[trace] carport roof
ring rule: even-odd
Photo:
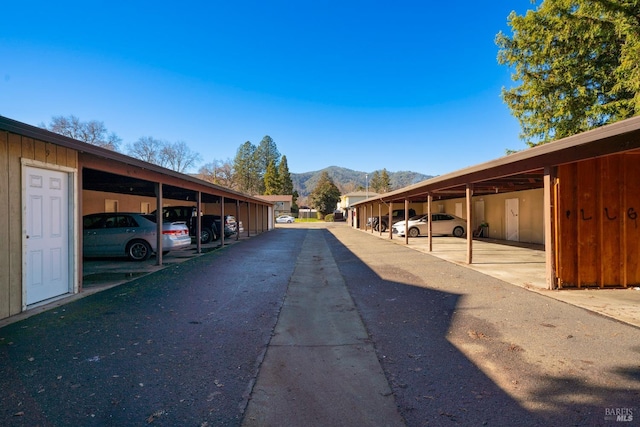
[[[202,191],[204,203],[209,199],[222,197],[264,205],[271,205],[261,199],[216,185],[189,175],[184,174],[131,157],[124,154],[86,143],[5,117],[0,115],[0,130],[6,131],[75,150],[79,153],[82,159],[84,188],[100,191],[108,191],[118,193],[132,193],[155,196],[153,182],[161,182],[168,185],[163,189],[164,197],[186,200],[196,191]]]
[[[543,187],[544,170],[547,168],[613,154],[634,151],[640,154],[640,116],[639,116],[546,144],[531,148],[490,161],[426,180],[394,191],[376,196],[353,204],[357,206],[375,201],[390,202],[407,200],[417,202],[426,200],[428,194],[440,199],[464,197],[467,185],[472,184],[474,195],[492,194],[539,188]]]

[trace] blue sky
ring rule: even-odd
[[[529,0],[484,2],[378,1],[193,1],[180,3],[160,1],[26,1],[4,3],[0,42],[0,115],[33,125],[50,122],[52,116],[73,114],[84,121],[98,120],[123,139],[123,148],[145,135],[171,142],[182,141],[202,156],[203,163],[234,158],[237,148],[247,140],[257,145],[266,134],[272,137],[294,173],[313,171],[335,165],[366,172],[385,168],[389,171],[409,170],[436,176],[505,155],[505,149],[526,148],[519,138],[519,125],[500,98],[501,87],[513,85],[508,68],[497,65],[496,33],[509,30],[507,18],[512,9],[521,14],[534,7]]]

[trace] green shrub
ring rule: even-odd
[[[325,222],[334,222],[334,214],[327,214],[324,218]]]

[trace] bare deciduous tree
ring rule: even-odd
[[[142,137],[132,144],[128,146],[128,154],[131,156],[147,162],[159,165],[160,161],[161,151],[164,144],[163,142],[150,136]]]
[[[200,179],[231,189],[237,189],[234,179],[234,174],[232,162],[229,158],[225,161],[215,159],[215,160],[202,166],[199,170],[199,175]]]
[[[193,167],[200,159],[199,153],[194,152],[182,141],[171,143],[156,139],[150,136],[138,138],[139,139],[128,147],[128,154],[131,156],[147,162],[168,168],[181,173],[185,173],[189,168]]]
[[[199,153],[194,152],[188,147],[184,141],[178,141],[174,143],[164,143],[164,144],[160,152],[160,164],[163,166],[178,172],[183,173],[188,169],[196,164],[201,159]]]
[[[86,122],[82,122],[78,117],[71,115],[67,117],[61,116],[53,116],[49,125],[40,124],[40,126],[50,131],[78,140],[115,151],[118,149],[121,139],[113,132],[109,133],[103,122],[94,120]]]

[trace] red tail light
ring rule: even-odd
[[[181,236],[189,234],[188,233],[188,231],[183,229],[179,230],[163,230],[162,234],[165,235]]]

